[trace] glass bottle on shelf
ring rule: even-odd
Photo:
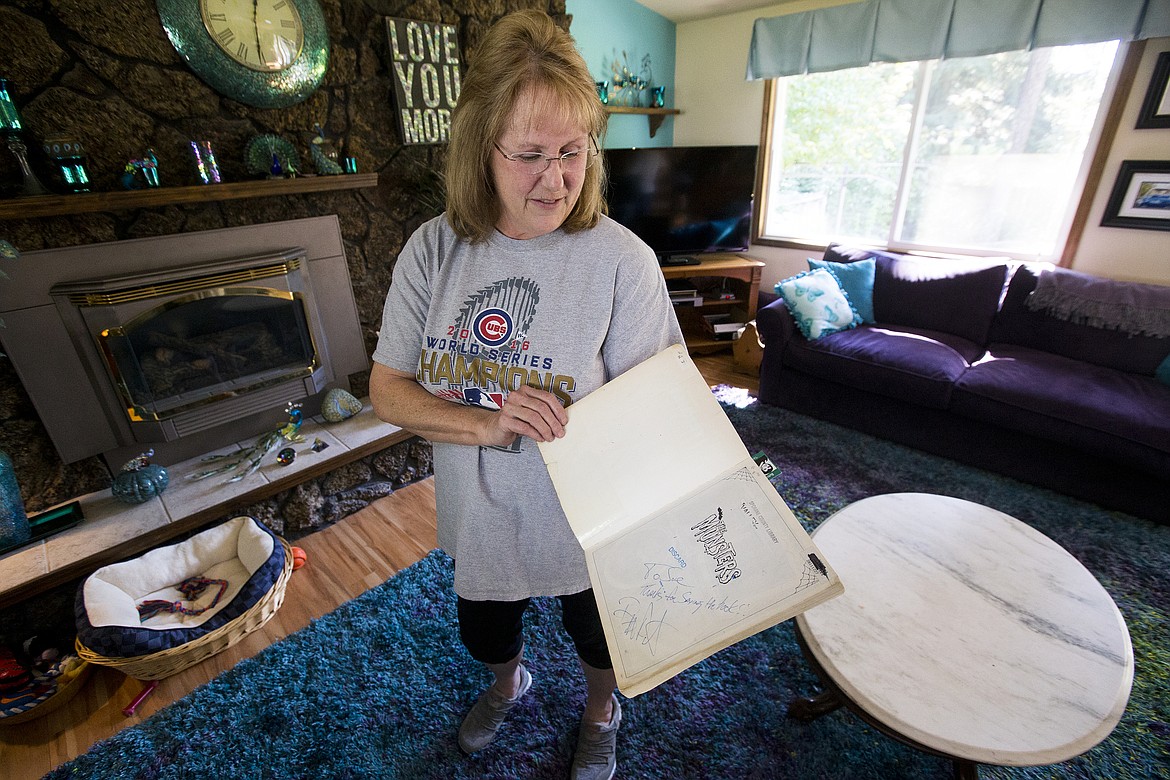
[[[0,133],[6,137],[11,135],[18,134],[22,131],[22,126],[18,112],[9,94],[7,79],[0,77]]]
[[[27,147],[22,137],[24,131],[19,114],[9,92],[7,79],[0,77],[0,132],[7,140],[7,146],[17,160],[23,176],[22,195],[44,195],[49,193],[33,172],[27,158]]]

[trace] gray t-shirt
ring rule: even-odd
[[[458,403],[498,409],[508,391],[526,384],[550,390],[568,405],[665,348],[684,341],[652,250],[629,231],[605,216],[595,228],[570,235],[559,230],[530,240],[515,240],[498,233],[478,245],[460,240],[442,215],[421,226],[408,240],[395,267],[373,360],[400,371],[414,372],[428,392]],[[456,560],[455,590],[470,600],[509,600],[576,593],[591,587],[582,549],[571,531],[535,442],[521,437],[517,452],[485,447],[436,443],[434,449],[439,545]]]

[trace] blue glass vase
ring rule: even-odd
[[[30,537],[31,531],[18,484],[15,475],[13,463],[7,454],[0,450],[0,548],[5,548],[26,542]]]

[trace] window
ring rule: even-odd
[[[934,61],[888,64],[778,79],[773,84],[773,121],[766,141],[770,166],[764,173],[761,238],[823,244],[834,241],[913,249],[1053,258],[1058,252],[1079,192],[1083,164],[1118,46],[1109,42]]]

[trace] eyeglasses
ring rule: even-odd
[[[524,172],[531,175],[539,175],[548,170],[554,160],[558,160],[561,166],[562,171],[575,172],[581,172],[590,166],[598,153],[590,137],[589,147],[582,150],[572,150],[559,155],[547,155],[537,152],[522,152],[510,154],[506,152],[497,144],[493,144],[503,157],[514,163]]]

